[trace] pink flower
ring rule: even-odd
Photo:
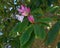
[[[31,15],[30,16],[29,14],[28,19],[31,23],[34,23],[34,17]]]
[[[18,9],[19,13],[20,13],[24,16],[28,16],[28,15],[30,12],[30,8],[25,7],[27,6],[21,5],[22,6]]]
[[[30,16],[30,8],[25,7],[27,6],[22,5],[21,6],[18,10],[19,13],[21,13],[21,16],[18,15],[16,16],[18,20],[22,22],[25,15],[26,16],[27,16],[29,21],[32,23],[34,23],[34,18],[31,14]]]

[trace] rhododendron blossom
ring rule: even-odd
[[[30,8],[25,7],[27,6],[21,5],[22,6],[18,9],[19,13],[20,13],[24,16],[28,16],[28,15],[30,12]]]
[[[33,15],[30,14],[30,8],[26,7],[25,5],[21,5],[21,6],[18,10],[19,14],[21,14],[21,16],[18,15],[16,16],[18,20],[22,22],[25,15],[26,17],[27,15],[28,20],[32,23],[34,23],[34,19]]]

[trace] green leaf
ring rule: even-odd
[[[54,25],[50,30],[48,33],[47,40],[46,41],[46,45],[48,45],[52,43],[56,38],[59,32],[60,26],[60,22],[58,22],[55,24]]]
[[[33,14],[37,16],[43,16],[44,13],[42,9],[40,7],[32,11],[32,15]]]
[[[52,18],[47,17],[45,18],[40,18],[40,20],[38,21],[43,22],[51,22],[52,20]]]
[[[40,25],[45,27],[49,27],[51,26],[47,23],[45,23],[41,22]]]
[[[30,38],[31,34],[33,30],[33,28],[31,24],[24,32],[21,36],[20,38],[20,42],[21,46],[25,45]]]
[[[39,24],[35,24],[34,27],[34,31],[36,38],[40,38],[38,39],[44,40],[46,36],[46,35],[45,31],[43,27],[38,25]]]
[[[53,18],[47,17],[43,18],[36,16],[34,16],[35,22],[37,23],[41,22],[39,23],[47,23],[53,21]]]
[[[20,48],[31,48],[31,46],[35,38],[35,35],[33,31],[31,35],[31,36],[28,42],[23,46]]]
[[[53,6],[55,7],[51,7],[48,9],[46,10],[52,13],[55,13],[59,8],[59,6]]]

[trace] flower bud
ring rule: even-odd
[[[31,15],[30,16],[29,14],[28,19],[31,23],[34,23],[34,17]]]

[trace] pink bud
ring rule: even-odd
[[[34,17],[31,15],[30,16],[29,14],[28,19],[31,23],[34,23]]]

